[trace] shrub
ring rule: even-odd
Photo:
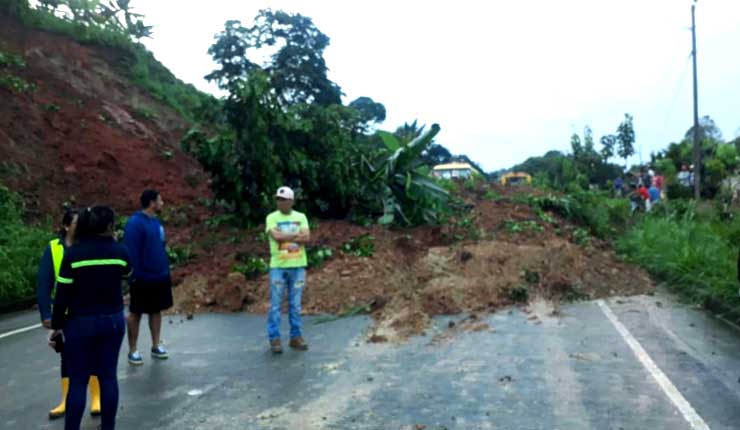
[[[341,249],[345,254],[363,257],[373,257],[375,250],[374,241],[374,237],[366,233],[365,235],[359,236],[344,244]]]
[[[260,257],[247,255],[242,255],[238,257],[239,262],[234,265],[232,269],[233,272],[239,272],[245,275],[246,279],[253,279],[269,271],[269,264],[265,259]]]
[[[740,307],[736,274],[737,243],[732,244],[717,233],[711,222],[686,219],[647,217],[617,240],[616,245],[618,250],[627,256],[628,260],[644,267],[652,274],[696,302],[703,303],[718,301],[736,309]]]
[[[43,229],[26,225],[22,220],[22,206],[21,199],[15,194],[10,192],[7,188],[0,186],[0,307],[10,306],[14,304],[34,297],[36,275],[40,258],[48,241],[53,238],[53,234]]]

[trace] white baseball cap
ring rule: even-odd
[[[294,200],[294,192],[291,188],[285,186],[281,187],[277,190],[276,197],[277,197],[289,200]]]

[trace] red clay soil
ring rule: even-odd
[[[36,86],[36,90],[23,94],[0,86],[0,183],[22,194],[31,218],[43,218],[49,214],[58,214],[64,201],[80,205],[109,204],[124,214],[138,208],[138,197],[145,188],[161,189],[166,200],[177,205],[194,204],[199,196],[208,196],[207,177],[197,162],[180,151],[179,139],[189,126],[179,115],[132,84],[109,65],[100,49],[82,45],[64,36],[25,28],[12,18],[0,14],[0,50],[20,55],[27,63],[26,67],[13,73]],[[154,112],[152,119],[143,118],[139,113],[145,111]]]
[[[458,231],[452,224],[441,228],[429,227],[395,231],[376,226],[366,228],[339,221],[321,221],[313,234],[315,242],[335,249],[335,257],[320,267],[309,271],[303,309],[306,314],[341,314],[352,313],[363,307],[374,315],[377,323],[367,337],[371,341],[395,341],[423,332],[434,315],[492,312],[511,305],[524,305],[530,300],[543,299],[556,308],[561,301],[600,298],[615,295],[631,295],[651,292],[655,286],[645,272],[622,262],[606,243],[592,238],[584,245],[574,244],[571,232],[579,228],[551,213],[552,222],[544,222],[530,207],[507,198],[494,200],[478,197],[487,193],[473,193],[465,196],[471,205],[474,227]],[[259,241],[257,232],[245,233],[242,244],[224,244],[225,238],[233,233],[209,233],[213,248],[176,272],[181,285],[176,290],[177,310],[188,313],[204,310],[266,312],[269,305],[268,281],[265,276],[250,280],[230,271],[240,253],[267,257],[267,243]],[[363,234],[371,234],[375,239],[375,254],[370,258],[351,256],[336,251],[344,243]],[[539,225],[541,230],[512,232],[505,226],[505,220],[526,221]],[[524,193],[525,189],[503,190],[496,186],[485,186],[500,195]],[[472,230],[476,231],[477,240],[455,240]],[[477,324],[464,324],[456,329],[484,329]]]

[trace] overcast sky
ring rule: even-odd
[[[207,51],[226,20],[237,19],[248,25],[261,8],[280,9],[309,16],[332,41],[325,53],[330,78],[341,86],[347,102],[363,95],[385,104],[388,114],[382,128],[393,129],[407,120],[441,124],[442,130],[437,140],[455,153],[465,153],[488,170],[504,168],[551,149],[569,150],[569,135],[589,124],[597,137],[614,132],[626,111],[634,115],[637,144],[644,158],[681,138],[693,121],[691,104],[690,11],[691,0],[600,0],[434,1],[208,0],[133,0],[133,6],[154,29],[153,39],[144,42],[159,60],[183,80],[214,94],[217,89],[202,78],[215,68]],[[697,7],[700,115],[711,115],[728,139],[737,136],[740,126],[740,0],[700,0]]]

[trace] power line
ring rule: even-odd
[[[687,72],[688,72],[690,61],[693,55],[689,54],[686,58],[680,79],[669,108],[666,115],[663,128],[661,135],[665,135],[668,127],[668,124],[672,116],[679,96],[683,87]]]

